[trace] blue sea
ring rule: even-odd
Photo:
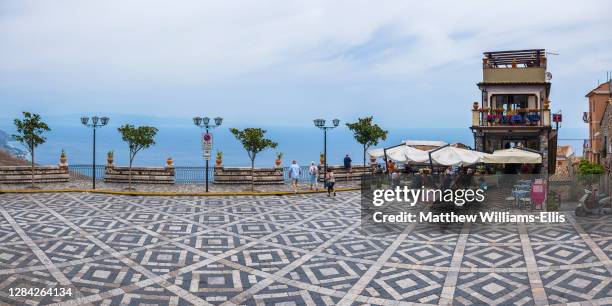
[[[157,125],[159,131],[156,137],[156,145],[137,154],[134,165],[147,166],[163,166],[167,157],[172,157],[176,166],[200,166],[204,164],[200,139],[202,130],[192,125],[180,125],[164,126]],[[277,149],[268,149],[257,155],[256,165],[262,167],[273,166],[276,152],[284,152],[283,164],[288,165],[294,158],[300,165],[306,165],[312,161],[318,161],[320,152],[323,152],[323,132],[315,127],[267,127],[267,136],[278,143]],[[46,134],[47,142],[36,149],[36,162],[40,164],[57,164],[61,150],[65,149],[69,164],[92,164],[92,131],[78,124],[70,125],[48,123],[53,130]],[[473,136],[468,127],[463,128],[403,128],[389,129],[389,138],[376,147],[396,145],[407,139],[420,140],[441,140],[451,144],[459,142],[473,147]],[[342,126],[328,131],[328,159],[330,164],[341,164],[344,154],[349,154],[356,165],[362,163],[362,147],[354,141],[352,134],[346,127]],[[110,125],[97,130],[96,164],[106,164],[106,152],[112,149],[115,153],[115,164],[127,165],[128,157],[128,146],[122,141],[116,125]],[[214,138],[214,153],[218,150],[223,152],[224,166],[249,166],[250,162],[246,152],[225,126],[213,130]],[[586,128],[561,128],[559,139],[581,139],[589,137]],[[560,140],[559,143],[572,145],[577,155],[582,155],[582,140]],[[14,134],[14,127],[3,122],[0,129]]]

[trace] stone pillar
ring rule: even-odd
[[[542,161],[541,174],[545,176],[546,178],[548,175],[548,156],[549,152],[548,143],[548,132],[546,131],[541,131],[539,136],[540,140],[540,153],[542,153]],[[555,150],[557,149],[555,148],[551,148]]]
[[[474,134],[474,147],[476,151],[480,151],[483,152],[484,150],[484,134],[480,131],[475,131]]]

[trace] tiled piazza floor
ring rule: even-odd
[[[570,213],[566,224],[461,224],[444,226],[421,224],[390,227],[361,224],[359,192],[343,192],[331,198],[323,194],[259,197],[141,197],[79,193],[41,194],[0,194],[0,304],[117,305],[359,305],[363,304],[384,305],[420,304],[435,305],[539,305],[571,304],[612,305],[612,218],[608,217],[575,218]],[[72,297],[10,297],[10,288],[72,288]]]

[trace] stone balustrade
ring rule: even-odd
[[[175,184],[175,168],[171,165],[166,167],[132,167],[131,171],[132,175],[132,183],[139,184]],[[111,164],[105,167],[105,173],[104,182],[111,183],[128,183],[130,170],[129,167],[119,167]]]
[[[251,167],[214,167],[214,184],[251,184],[252,178]],[[254,185],[284,185],[283,168],[278,168],[255,168],[253,173],[254,177]]]
[[[69,182],[70,177],[67,165],[63,165],[59,166],[34,166],[34,179],[35,183],[54,183]],[[27,184],[32,182],[32,170],[31,166],[2,166],[0,169],[0,184]]]
[[[344,166],[336,165],[328,165],[328,169],[333,169],[335,177],[336,182],[356,181],[359,182],[364,174],[371,174],[373,168],[369,165],[365,166],[361,165],[352,166],[350,174]],[[319,181],[324,182],[324,167],[320,164],[319,177]]]

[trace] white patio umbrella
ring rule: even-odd
[[[538,164],[542,162],[542,156],[538,153],[528,151],[514,148],[510,148],[512,149],[498,150],[494,151],[493,153],[483,157],[480,161],[484,163],[495,164]]]
[[[429,157],[427,151],[420,150],[410,146],[406,145],[400,145],[386,149],[386,154],[387,158],[395,162],[404,163],[411,162],[422,163],[428,161]],[[371,156],[378,158],[383,158],[385,155],[385,148],[380,148],[378,149],[372,149],[367,152]]]
[[[384,149],[382,148],[378,148],[374,149],[371,149],[367,151],[367,154],[372,157],[379,158],[385,157],[384,156]]]
[[[483,152],[447,146],[432,152],[431,155],[432,161],[434,164],[447,166],[465,166],[474,164],[478,162],[485,156],[490,155]]]

